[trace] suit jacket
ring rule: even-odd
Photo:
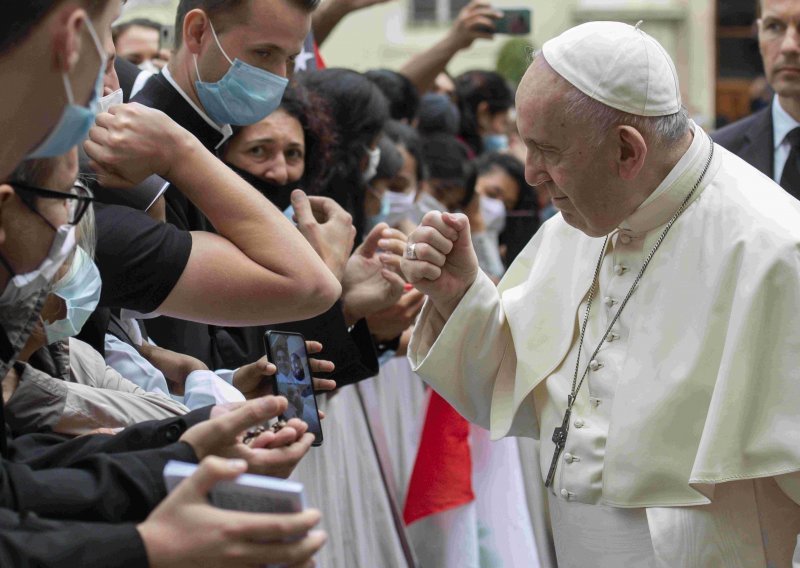
[[[715,142],[738,156],[769,177],[774,179],[774,139],[772,113],[772,106],[770,105],[751,115],[712,133],[711,137]]]

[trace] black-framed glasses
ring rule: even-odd
[[[74,183],[70,192],[63,192],[32,186],[24,183],[13,181],[8,183],[15,191],[25,205],[33,212],[41,217],[52,227],[57,230],[38,210],[35,205],[36,199],[59,199],[68,201],[68,217],[67,224],[74,225],[78,224],[94,200],[93,192],[83,183],[79,180]]]

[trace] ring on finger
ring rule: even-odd
[[[407,243],[406,250],[406,258],[410,260],[417,260],[416,247],[416,243]]]

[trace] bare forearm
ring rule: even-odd
[[[326,0],[316,11],[313,16],[312,27],[315,40],[319,46],[324,42],[336,26],[350,11],[342,3],[334,0]]]
[[[446,69],[447,65],[460,49],[449,33],[444,38],[428,49],[414,56],[400,68],[399,73],[407,77],[415,86],[420,93],[425,93],[432,87],[437,76]]]

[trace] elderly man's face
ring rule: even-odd
[[[795,0],[762,0],[762,18],[758,21],[759,27],[759,45],[767,78],[771,86],[780,96],[789,97],[800,97],[800,3]]]
[[[610,233],[621,221],[619,210],[619,196],[615,196],[614,150],[604,146],[597,147],[591,144],[587,135],[587,125],[571,120],[564,110],[564,97],[570,86],[540,62],[534,62],[528,70],[517,91],[518,130],[527,150],[525,175],[529,184],[545,189],[566,222],[591,236],[600,236]]]

